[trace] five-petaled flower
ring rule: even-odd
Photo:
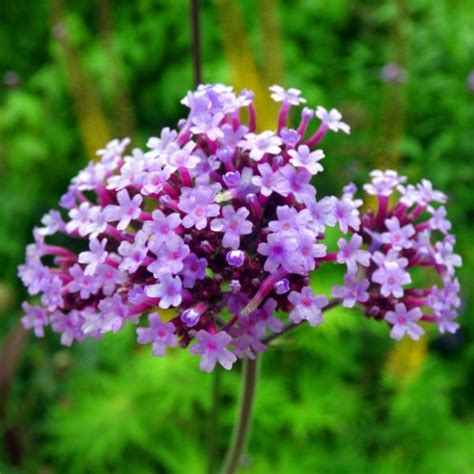
[[[226,332],[222,331],[215,334],[211,334],[203,330],[199,330],[195,336],[197,343],[191,347],[191,353],[195,355],[201,355],[200,367],[203,371],[210,372],[213,370],[217,362],[227,370],[230,370],[233,364],[237,359],[233,353],[226,349],[232,339]]]
[[[395,311],[388,311],[385,316],[385,320],[392,325],[390,336],[399,341],[406,333],[411,339],[418,340],[425,332],[422,327],[416,323],[421,319],[422,315],[420,308],[416,307],[408,310],[403,302],[395,305]]]
[[[105,209],[105,220],[109,222],[114,222],[118,221],[117,228],[119,230],[125,230],[133,219],[137,219],[141,212],[140,206],[144,198],[139,193],[132,197],[131,199],[127,190],[123,189],[117,193],[117,197],[118,205],[108,205]]]

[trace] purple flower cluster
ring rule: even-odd
[[[328,253],[328,258],[347,264],[347,272],[344,278],[344,285],[333,287],[332,296],[341,298],[344,306],[352,307],[357,303],[362,306],[367,317],[387,321],[391,327],[391,337],[398,340],[405,334],[416,340],[425,332],[419,323],[423,321],[436,324],[441,332],[455,332],[459,326],[455,321],[460,303],[460,286],[454,270],[462,264],[461,257],[453,252],[455,237],[449,234],[452,225],[447,219],[444,204],[448,199],[444,194],[434,189],[429,181],[424,180],[416,186],[405,185],[406,178],[398,175],[395,171],[372,171],[372,181],[364,186],[365,193],[377,197],[378,205],[376,212],[369,210],[361,216],[361,224],[358,230],[353,229],[354,233],[349,241],[342,239],[338,242],[339,252]],[[433,277],[437,275],[441,284],[426,288],[415,285],[414,271],[421,268],[425,270],[432,269]]]
[[[355,198],[355,185],[347,186],[342,196],[317,198],[311,180],[322,171],[323,151],[315,148],[328,130],[350,132],[337,110],[303,108],[299,125],[290,129],[290,108],[306,102],[297,90],[272,86],[272,99],[282,103],[276,131],[257,132],[253,94],[246,90],[237,95],[229,86],[204,84],[181,101],[191,110],[186,120],[181,120],[177,131],[165,128],[159,137],[149,138],[146,151],[135,149],[126,155],[129,139],[115,140],[98,152],[99,162],[91,163],[74,178],[60,202],[63,211],[51,211],[42,218],[42,226],[34,230],[34,243],[27,247],[26,261],[18,272],[30,295],[37,295],[37,305],[24,304],[23,324],[41,338],[47,325],[60,334],[63,345],[121,330],[126,323],[141,325],[137,329],[138,343],[151,345],[154,356],[164,356],[167,347],[190,347],[191,353],[201,357],[200,369],[211,372],[217,363],[229,370],[238,358],[252,357],[265,349],[265,337],[282,331],[284,314],[294,325],[306,320],[314,327],[323,321],[322,313],[329,302],[324,295],[316,295],[309,285],[309,273],[330,261],[348,267],[343,286],[335,287],[332,294],[346,306],[362,305],[367,316],[388,321],[392,328],[392,336],[398,339],[405,333],[416,339],[423,332],[416,322],[420,320],[435,321],[442,332],[456,330],[455,310],[459,305],[459,286],[453,271],[462,262],[453,252],[454,241],[444,207],[433,208],[432,202],[445,202],[445,196],[425,181],[416,187],[404,186],[404,179],[391,172],[374,172],[372,183],[365,186],[367,192],[378,196],[379,210],[360,215],[361,200]],[[442,285],[426,289],[411,288],[410,270],[414,267],[432,267],[441,275]],[[328,252],[324,242],[326,226],[336,226],[348,237],[339,239],[337,252]],[[321,121],[313,134],[307,133],[308,126],[315,117]],[[390,207],[389,197],[396,188],[400,194],[397,202]]]

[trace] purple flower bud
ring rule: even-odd
[[[231,250],[226,254],[226,258],[227,262],[230,266],[238,268],[242,266],[244,266],[243,265],[245,261],[245,254],[243,251],[239,250]]]
[[[357,186],[353,183],[352,182],[343,187],[343,194],[346,195],[354,196],[357,191]]]
[[[279,155],[275,156],[274,156],[272,160],[272,165],[274,169],[277,169],[284,165],[284,160],[283,156]],[[264,165],[259,165],[262,166]]]
[[[297,131],[293,129],[283,128],[280,132],[280,136],[285,144],[291,147],[293,147],[298,143],[300,139],[300,135]]]
[[[262,213],[262,209],[258,201],[258,198],[256,194],[252,193],[247,195],[246,200],[252,212],[254,219],[258,219],[260,218]]]
[[[205,240],[200,243],[200,245],[201,249],[205,251],[207,253],[211,253],[214,251],[214,247],[212,245],[208,240]]]
[[[290,287],[288,279],[285,278],[275,283],[274,286],[275,292],[280,295],[282,295],[286,293],[290,290]]]
[[[232,172],[228,172],[223,176],[223,180],[224,182],[228,188],[233,188],[237,187],[240,183],[240,178],[241,180],[240,174],[237,170]]]
[[[188,327],[190,328],[195,326],[198,322],[200,318],[200,313],[193,308],[188,308],[181,314],[180,318],[183,323]]]
[[[142,303],[146,301],[147,297],[145,293],[145,289],[139,285],[134,285],[129,291],[128,295],[128,299],[130,303],[134,304],[138,304]]]
[[[315,114],[314,110],[308,107],[304,107],[302,111],[302,118],[308,120],[314,117]]]

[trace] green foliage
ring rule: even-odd
[[[403,0],[365,1],[279,0],[279,14],[287,84],[302,89],[310,104],[339,107],[354,131],[350,138],[334,135],[326,141],[325,179],[315,180],[319,195],[337,192],[349,179],[362,184],[373,165],[400,167],[413,181],[425,176],[451,195],[449,210],[465,265],[460,278],[465,291],[461,336],[446,337],[430,334],[427,354],[420,350],[414,369],[403,350],[394,357],[395,344],[388,340],[386,326],[365,320],[358,311],[338,308],[325,315],[326,323],[314,330],[304,326],[280,339],[263,357],[253,428],[243,474],[327,473],[332,474],[470,474],[474,465],[474,412],[472,406],[474,366],[471,278],[474,268],[473,235],[474,197],[471,183],[474,178],[472,129],[474,124],[473,93],[466,88],[466,79],[473,62],[473,18],[470,0]],[[68,181],[87,160],[72,84],[77,78],[68,70],[58,33],[64,27],[72,53],[97,101],[114,136],[121,130],[117,107],[132,103],[135,128],[130,130],[139,146],[164,126],[173,126],[184,111],[178,102],[192,83],[187,4],[185,0],[87,1],[18,0],[2,6],[0,25],[0,70],[16,72],[20,84],[0,87],[0,333],[6,332],[16,322],[23,291],[16,278],[16,268],[31,237],[31,230],[45,211],[55,206]],[[149,348],[137,348],[132,327],[125,332],[68,349],[60,348],[55,334],[42,341],[31,340],[11,389],[5,420],[1,419],[0,473],[202,473],[207,467],[212,377],[197,370],[197,358],[178,350],[161,359],[152,358]],[[222,33],[214,2],[202,2],[204,81],[227,81],[229,68],[221,44]],[[240,374],[222,371],[220,416],[217,437],[219,457],[224,455],[234,421]],[[258,2],[241,0],[243,12],[258,61],[266,60],[260,42]],[[398,62],[409,72],[406,85],[387,85],[380,81],[380,68],[390,61]],[[314,276],[313,287],[324,294],[342,276],[329,267]],[[7,428],[12,428],[22,457],[15,467],[4,437]],[[62,4],[65,14],[59,25],[51,21],[54,5]],[[17,295],[14,307],[5,303],[8,292]],[[328,235],[333,247],[337,236]]]

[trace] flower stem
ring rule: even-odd
[[[216,463],[218,455],[219,424],[220,410],[221,375],[220,367],[216,367],[213,373],[212,390],[212,404],[208,427],[209,430],[208,435],[208,447],[209,445],[208,455],[207,474],[215,474],[216,470]]]
[[[200,13],[200,7],[199,0],[190,0],[190,14],[191,30],[192,42],[191,46],[192,48],[193,70],[193,76],[194,84],[195,88],[202,83],[202,69],[201,52],[200,23],[199,19]]]
[[[258,375],[258,358],[253,359],[245,358],[243,362],[242,375],[242,388],[237,420],[232,437],[225,459],[221,473],[224,474],[234,474],[239,465],[246,446],[251,424],[253,403]],[[263,344],[267,344],[283,334],[293,330],[302,324],[291,322],[284,326],[280,333],[272,334],[262,339]],[[333,299],[321,310],[324,312],[333,308],[342,302],[337,299]]]
[[[222,470],[222,474],[234,474],[239,465],[245,449],[251,425],[253,404],[258,373],[258,362],[257,358],[253,359],[245,358],[243,363],[242,374],[242,389],[237,421],[233,433],[231,442],[226,455]]]

